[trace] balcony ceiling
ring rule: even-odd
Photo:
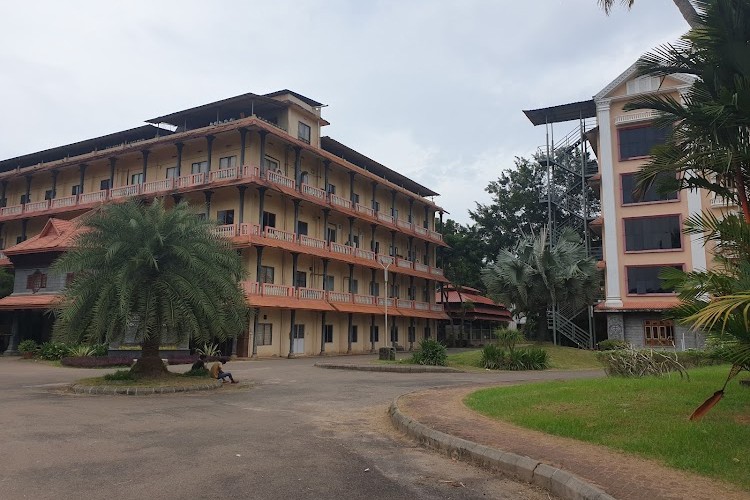
[[[535,126],[547,123],[558,123],[581,119],[591,118],[596,116],[596,108],[594,100],[588,100],[543,108],[523,111],[526,116]]]

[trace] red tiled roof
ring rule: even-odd
[[[45,294],[14,294],[0,299],[0,310],[13,310],[36,309],[48,309],[57,304],[60,299],[60,294]]]
[[[25,254],[51,252],[62,252],[71,248],[73,241],[82,229],[78,224],[78,218],[71,220],[67,220],[53,218],[49,219],[40,233],[3,251],[6,255],[11,256],[21,254]]]

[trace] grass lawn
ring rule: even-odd
[[[548,433],[598,444],[659,460],[669,466],[724,480],[750,490],[750,389],[741,386],[736,378],[728,385],[725,396],[701,422],[688,422],[689,415],[706,399],[722,386],[728,372],[728,366],[716,366],[690,370],[690,380],[681,380],[678,374],[667,378],[646,377],[638,379],[612,378],[563,382],[549,382],[480,390],[468,396],[465,401],[470,408],[491,417]],[[738,379],[747,378],[747,373],[743,372]]]
[[[596,352],[574,348],[557,346],[549,343],[538,343],[533,345],[544,348],[549,353],[550,368],[555,369],[573,370],[594,369],[602,369],[602,365],[596,360]],[[481,354],[481,349],[448,355],[448,366],[459,368],[471,367],[478,368],[482,368],[480,364]]]

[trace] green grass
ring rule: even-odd
[[[550,365],[551,369],[571,370],[602,369],[602,365],[596,360],[596,352],[573,348],[557,346],[546,343],[537,343],[532,345],[544,348],[549,353]],[[481,349],[448,355],[448,366],[459,368],[473,367],[474,368],[482,368],[480,364],[481,354]]]
[[[464,401],[469,407],[490,417],[548,433],[598,444],[658,460],[669,466],[724,480],[750,490],[750,390],[740,386],[736,378],[728,385],[725,397],[699,422],[688,422],[689,414],[723,385],[728,372],[728,365],[690,370],[690,380],[682,380],[678,375],[662,378],[610,378],[562,382],[558,381],[481,390],[469,395]]]

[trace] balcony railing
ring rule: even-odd
[[[78,195],[78,204],[98,203],[106,201],[108,192],[107,190],[101,190],[96,192],[86,193]]]
[[[344,208],[348,209],[352,209],[352,203],[351,201],[334,194],[330,194],[330,198],[331,204]]]
[[[416,233],[421,236],[428,236],[429,232],[426,228],[416,225],[414,227],[415,234]]]
[[[361,295],[355,294],[354,297],[354,303],[362,305],[375,305],[376,303],[376,298],[375,296],[365,295]]]
[[[443,304],[430,304],[430,310],[434,312],[443,312],[444,310]]]
[[[414,264],[410,261],[404,259],[398,258],[396,259],[397,267],[412,269]]]
[[[402,228],[405,229],[411,230],[413,227],[413,225],[407,221],[406,221],[399,219],[397,221],[397,226]]]
[[[135,196],[139,195],[141,186],[140,184],[135,184],[133,185],[120,187],[110,190],[110,197],[113,199]]]
[[[430,304],[425,302],[416,302],[415,300],[414,305],[414,309],[419,310],[429,310],[430,308]]]
[[[320,199],[321,200],[325,200],[326,194],[324,190],[307,184],[301,184],[301,190],[303,194]]]
[[[328,293],[327,291],[328,299],[331,302],[344,303],[348,303],[352,301],[352,294],[345,292],[341,292],[329,291]]]
[[[362,205],[358,203],[355,206],[355,210],[359,213],[361,213],[370,217],[374,217],[375,213],[373,209]]]
[[[393,216],[382,212],[378,212],[377,216],[378,220],[392,224],[393,224],[394,220]]]
[[[143,184],[142,191],[145,194],[150,194],[172,190],[174,186],[174,179],[169,178],[167,179],[147,182]]]
[[[266,227],[264,231],[264,236],[268,238],[280,240],[290,242],[295,242],[295,237],[294,233],[282,230],[277,229],[272,227]]]
[[[295,180],[285,176],[279,172],[271,171],[273,170],[266,170],[266,177],[268,181],[293,189],[295,189]]]
[[[23,210],[27,213],[43,211],[48,209],[50,205],[50,200],[43,200],[43,201],[28,203],[25,205]]]
[[[305,288],[297,288],[297,295],[300,300],[325,300],[326,296],[326,292],[324,290]]]
[[[394,303],[394,299],[393,298],[389,298],[377,297],[377,302],[379,306],[385,306],[386,302],[388,306],[389,307],[393,307]]]
[[[354,247],[334,242],[330,242],[330,248],[332,252],[334,252],[349,255],[353,255]]]
[[[437,240],[439,241],[443,241],[443,237],[441,233],[434,231],[429,231],[429,235],[431,239]]]
[[[370,260],[374,260],[375,258],[375,252],[357,248],[356,247],[354,253],[356,257],[357,257]]]
[[[325,249],[326,245],[325,240],[318,239],[305,235],[299,235],[299,243],[302,245],[315,248]]]
[[[68,197],[56,198],[51,201],[51,208],[55,209],[56,208],[63,208],[68,207],[75,206],[78,200],[78,195],[66,196]]]
[[[279,285],[267,283],[263,283],[262,288],[262,294],[265,296],[292,297],[294,296],[294,287],[290,286],[283,285]]]
[[[442,269],[436,268],[430,268],[430,273],[434,275],[441,276],[445,275],[444,274]]]
[[[228,237],[230,238],[236,236],[237,227],[233,224],[228,225],[221,225],[217,227],[212,230],[215,235],[222,237]]]
[[[258,224],[242,223],[239,226],[238,233],[240,236],[259,235],[260,233],[260,228]]]
[[[418,262],[414,262],[414,269],[417,271],[429,273],[429,266],[422,264]]]
[[[399,308],[412,309],[413,307],[413,301],[411,300],[401,299],[397,299],[397,307]]]
[[[240,173],[240,168],[235,166],[236,167],[230,167],[209,172],[209,182],[221,181],[226,180],[232,180],[238,178]]]
[[[16,205],[12,206],[4,207],[0,208],[0,216],[4,216],[17,215],[21,214],[23,211],[23,205]]]
[[[182,176],[177,179],[177,186],[180,188],[185,188],[202,185],[205,183],[205,173],[196,173],[186,176]]]

